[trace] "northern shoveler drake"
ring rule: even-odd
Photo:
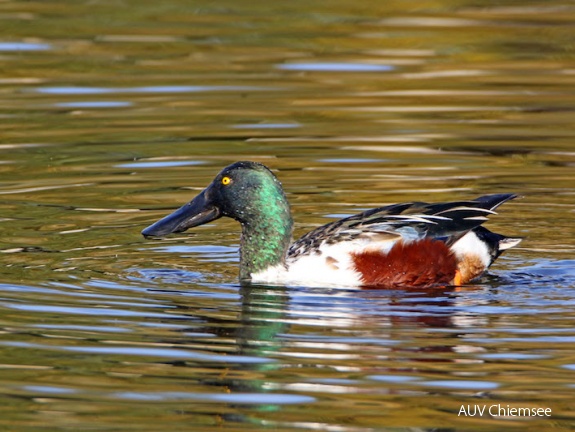
[[[240,248],[240,280],[255,283],[290,284],[309,286],[383,287],[389,288],[426,287],[465,284],[482,274],[503,251],[516,245],[522,240],[494,233],[481,226],[498,206],[516,197],[515,193],[482,196],[473,200],[430,204],[422,202],[410,202],[377,208],[318,227],[290,245],[293,225],[289,204],[280,182],[268,168],[260,163],[244,161],[235,163],[223,169],[206,189],[186,205],[141,231],[145,237],[159,237],[183,231],[212,221],[224,216],[238,220],[242,229]]]

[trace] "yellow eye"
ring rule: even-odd
[[[230,177],[225,176],[225,177],[222,178],[221,183],[224,185],[229,185],[231,182],[232,181]]]

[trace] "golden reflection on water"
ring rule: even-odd
[[[367,431],[389,428],[566,429],[572,423],[573,349],[572,312],[574,215],[573,30],[574,7],[565,3],[530,4],[448,1],[387,2],[365,5],[342,0],[306,4],[153,2],[129,0],[121,3],[4,3],[0,16],[0,101],[0,238],[2,427],[8,430],[71,429],[191,430],[230,427]],[[498,260],[491,275],[462,290],[426,293],[398,292],[319,291],[303,288],[255,287],[250,292],[237,286],[238,225],[226,219],[164,241],[143,241],[141,228],[195,196],[224,165],[247,158],[270,165],[283,183],[294,212],[296,236],[330,220],[376,206],[403,201],[464,199],[488,193],[517,192],[524,197],[504,207],[489,223],[494,230],[526,239]],[[553,408],[551,419],[457,417],[461,405],[485,402]]]

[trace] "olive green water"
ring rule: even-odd
[[[447,1],[325,2],[127,1],[0,2],[0,369],[0,430],[186,431],[259,429],[340,431],[485,430],[572,430],[575,424],[575,192],[575,5],[566,1]],[[197,194],[224,165],[244,159],[260,161],[277,171],[291,202],[298,235],[343,215],[398,201],[464,199],[487,193],[516,192],[524,197],[504,205],[487,226],[509,235],[526,237],[522,244],[499,259],[488,275],[469,288],[430,292],[326,290],[301,287],[240,289],[237,280],[239,226],[226,219],[162,241],[145,241],[139,231]],[[551,416],[529,417],[461,414],[472,407],[550,408]]]

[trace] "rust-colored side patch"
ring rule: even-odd
[[[418,288],[452,284],[457,270],[456,258],[448,247],[443,242],[429,239],[425,239],[420,241],[407,243],[399,242],[386,254],[379,251],[369,251],[353,254],[352,257],[355,268],[362,276],[362,281],[365,286],[372,287],[399,288],[418,287]]]

